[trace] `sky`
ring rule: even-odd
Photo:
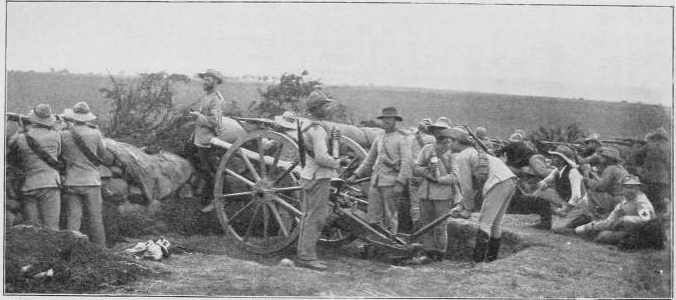
[[[122,71],[126,74],[162,71],[173,73],[195,74],[207,68],[219,69],[225,76],[259,75],[278,76],[285,72],[298,73],[304,70],[328,85],[367,85],[413,87],[497,93],[651,103],[670,106],[672,102],[672,9],[659,7],[527,6],[436,4],[226,3],[78,3],[16,2],[7,4],[7,69],[41,71],[67,69],[72,73],[105,73],[107,69],[116,74]]]

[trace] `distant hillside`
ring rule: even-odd
[[[482,125],[487,127],[490,135],[505,137],[519,127],[529,132],[543,125],[555,126],[576,123],[590,132],[597,132],[606,137],[642,137],[647,132],[661,126],[671,128],[671,108],[655,105],[555,98],[418,89],[374,87],[328,86],[326,90],[336,99],[350,108],[355,122],[375,118],[384,106],[396,106],[404,118],[405,125],[414,125],[419,118],[446,116],[459,124],[465,123],[472,126]],[[7,111],[25,112],[39,103],[48,102],[58,111],[80,101],[87,101],[103,121],[107,120],[109,105],[98,88],[111,87],[111,80],[104,76],[10,71],[7,77]],[[258,88],[265,89],[265,84],[226,82],[221,88],[226,98],[237,100],[242,108],[246,108],[250,102],[259,98]],[[194,102],[202,93],[200,81],[194,81],[188,85],[178,84],[175,98],[180,105]]]

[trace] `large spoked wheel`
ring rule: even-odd
[[[345,226],[341,225],[339,217],[334,213],[329,218],[323,230],[319,240],[320,244],[332,247],[336,247],[346,245],[355,240],[358,237]],[[351,172],[362,163],[368,153],[356,142],[348,137],[342,136],[340,142],[341,147],[339,152],[341,156],[349,158],[352,163],[353,167],[350,171],[346,167],[341,168],[339,177],[343,177],[348,174],[345,172]],[[358,196],[365,196],[368,186],[368,182],[366,183],[358,184],[352,187],[362,191],[363,195],[355,195]],[[366,211],[366,205],[360,204],[356,206],[359,210]]]
[[[283,134],[270,131],[256,131],[235,142],[221,159],[215,178],[214,195],[218,218],[225,231],[232,235],[247,251],[260,254],[267,254],[282,250],[295,241],[299,234],[301,217],[301,188],[298,175],[300,169],[298,148],[295,142]]]

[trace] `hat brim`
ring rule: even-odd
[[[378,116],[377,119],[390,118],[396,118],[394,119],[401,122],[402,120],[403,122],[403,118],[399,116],[395,115],[380,115],[382,116]]]
[[[570,158],[563,154],[563,153],[555,151],[548,151],[549,154],[556,155],[560,157],[570,165],[572,165],[570,166],[576,165],[574,161]]]
[[[218,84],[221,84],[223,81],[223,79],[213,74],[209,73],[198,73],[198,77],[203,79],[206,76],[212,77],[218,80]]]
[[[39,124],[46,126],[51,126],[55,125],[56,119],[57,118],[53,115],[49,115],[51,116],[47,118],[41,118],[36,115],[35,115],[34,111],[31,111],[28,116],[28,118],[31,122]]]
[[[274,122],[278,125],[285,128],[290,129],[296,129],[297,127],[295,122],[292,122],[288,121],[281,116],[275,116],[274,118]]]
[[[427,126],[429,127],[427,128],[432,129],[449,129],[452,127],[446,123],[440,122],[436,122]]]
[[[97,117],[97,116],[90,112],[86,113],[87,114],[76,113],[71,109],[64,109],[64,111],[62,114],[58,115],[63,118],[70,119],[81,122],[85,122],[92,121],[98,118]]]

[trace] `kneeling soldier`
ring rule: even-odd
[[[61,131],[62,154],[67,163],[64,181],[64,199],[67,205],[67,230],[80,231],[83,209],[83,205],[87,212],[89,229],[88,234],[92,242],[105,248],[106,242],[102,214],[101,180],[98,167],[104,154],[105,148],[102,141],[102,134],[95,126],[86,123],[97,119],[85,102],[79,102],[71,109],[65,109],[61,116],[66,120],[73,123],[70,127]]]

